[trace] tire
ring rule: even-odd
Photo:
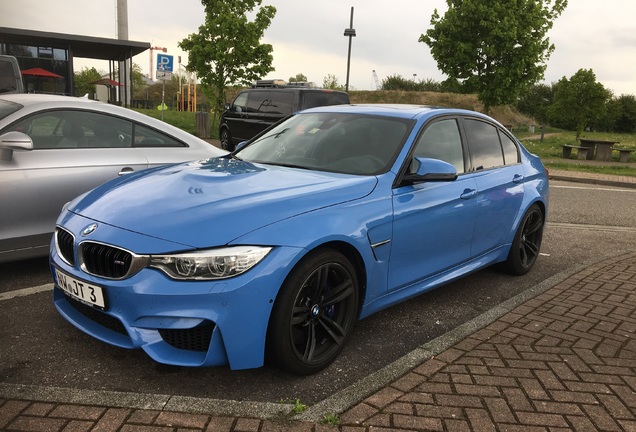
[[[302,260],[290,273],[282,286],[274,306],[268,329],[267,340],[267,357],[273,365],[285,371],[300,375],[309,375],[324,369],[335,360],[343,348],[351,333],[358,314],[358,281],[354,267],[345,256],[331,249],[323,249],[310,254]]]
[[[226,150],[230,151],[234,151],[235,147],[232,142],[230,131],[226,128],[225,127],[221,129],[220,134],[220,139],[221,147]]]
[[[543,213],[537,204],[533,204],[528,210],[524,216],[515,235],[507,260],[503,263],[503,267],[506,272],[515,275],[524,275],[530,271],[538,258],[543,235],[544,223],[544,218]]]

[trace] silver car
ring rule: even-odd
[[[60,96],[27,94],[0,95],[0,262],[5,262],[47,255],[51,237],[55,227],[55,221],[65,203],[77,196],[111,179],[151,167],[185,161],[203,159],[227,153],[182,130],[129,109],[85,99]]]

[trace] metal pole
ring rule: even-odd
[[[161,119],[163,122],[164,118],[164,113],[165,105],[164,101],[165,97],[165,75],[162,80],[162,93],[161,112]]]
[[[349,28],[345,29],[344,35],[349,37],[348,52],[347,68],[346,81],[345,90],[348,91],[349,89],[349,85],[350,65],[351,55],[352,37],[356,37],[355,29],[353,29],[353,23],[354,7],[351,7],[350,24]]]

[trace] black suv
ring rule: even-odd
[[[223,148],[232,151],[238,143],[250,139],[271,125],[294,112],[313,107],[343,104],[350,104],[349,95],[345,92],[316,88],[310,83],[292,83],[288,84],[282,80],[259,80],[252,88],[245,90],[238,94],[232,104],[227,104],[220,119],[219,136]]]

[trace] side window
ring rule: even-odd
[[[248,96],[248,92],[241,92],[235,99],[232,105],[237,112],[241,112],[246,111]]]
[[[324,106],[343,104],[348,104],[350,103],[348,95],[345,93],[326,91],[306,91],[301,93],[302,95],[302,109]]]
[[[134,133],[134,147],[185,147],[186,145],[177,140],[172,137],[147,127],[140,124],[135,124]]]
[[[292,107],[294,95],[293,92],[281,91],[272,91],[269,95],[269,101],[261,107],[261,111],[274,114],[282,114],[287,115],[292,113]]]
[[[519,156],[518,149],[516,145],[506,134],[501,131],[499,131],[504,157],[504,164],[509,165],[515,164],[519,162]]]
[[[269,91],[253,91],[249,93],[247,105],[247,112],[254,113],[263,112],[263,107],[269,103]]]
[[[87,142],[87,147],[94,148],[120,148],[132,146],[132,123],[131,121],[111,116],[93,113],[84,113],[86,122],[84,123],[85,135]]]
[[[504,165],[504,159],[501,145],[499,139],[499,135],[497,130],[494,126],[479,120],[465,119],[464,123],[468,141],[473,161],[473,166],[475,170],[480,170],[487,169]]]
[[[452,164],[456,169],[459,174],[465,172],[462,144],[457,122],[454,118],[435,122],[428,126],[418,141],[416,147],[414,156],[418,157],[438,159]]]
[[[42,149],[57,148],[57,144],[63,139],[62,128],[64,121],[62,112],[48,112],[28,117],[23,119],[19,122],[11,126],[8,130],[13,131],[17,131],[25,133],[31,137],[35,149]]]
[[[32,138],[35,149],[91,148],[130,147],[132,142],[132,123],[129,121],[97,113],[80,111],[63,111],[59,110],[40,113],[23,120],[12,126],[11,130],[15,130],[25,132]]]

